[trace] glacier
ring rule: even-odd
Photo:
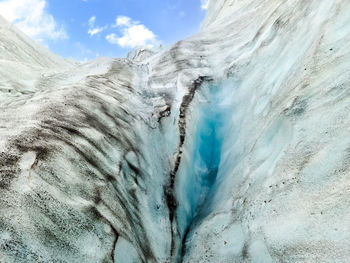
[[[0,262],[123,262],[255,262],[350,262],[350,2],[346,0],[210,0],[206,17],[198,33],[169,47],[146,47],[133,50],[126,58],[101,57],[83,64],[63,59],[37,44],[0,16]]]

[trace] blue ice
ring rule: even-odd
[[[225,126],[225,119],[228,116],[225,110],[221,105],[223,98],[223,91],[220,86],[210,86],[206,87],[202,87],[202,94],[203,98],[197,100],[196,112],[191,113],[194,115],[193,120],[197,120],[196,123],[187,123],[192,127],[191,142],[187,146],[193,149],[186,149],[190,154],[187,158],[187,162],[183,166],[180,172],[180,182],[178,194],[179,206],[177,216],[179,231],[182,238],[184,237],[191,227],[208,213],[210,208],[210,201],[215,193],[215,184],[220,164],[221,151],[223,139],[223,130]]]

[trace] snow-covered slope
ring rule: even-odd
[[[21,32],[2,17],[0,15],[0,102],[5,100],[9,97],[30,93],[39,88],[35,86],[43,77],[45,75],[56,72],[63,69],[67,70],[73,66],[70,62],[66,61],[58,56],[53,54],[48,50],[42,47]]]
[[[0,41],[0,188],[0,262],[260,262],[348,262],[350,258],[350,65],[350,2],[346,0],[248,0],[211,0],[206,18],[199,33],[166,49],[132,51],[127,59],[101,58],[83,65],[74,65],[52,55],[32,42],[2,19]]]
[[[42,47],[25,35],[14,26],[7,22],[4,18],[0,16],[0,29],[1,34],[0,38],[1,42],[0,41],[1,48],[0,59],[15,62],[25,63],[34,67],[38,67],[55,68],[59,66],[67,66],[68,63],[58,56],[53,54],[48,50]]]

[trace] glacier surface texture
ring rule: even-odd
[[[102,57],[83,64],[62,59],[37,44],[0,17],[0,262],[71,262],[75,263],[118,262],[122,263],[143,262],[177,263],[186,262],[243,262],[266,263],[274,262],[339,263],[350,262],[350,0],[211,0],[200,32],[167,48],[141,48],[133,51],[124,59]]]

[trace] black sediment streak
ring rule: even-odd
[[[190,88],[188,93],[183,97],[182,102],[180,107],[180,111],[178,124],[180,136],[179,140],[178,151],[177,153],[174,167],[170,174],[170,184],[164,187],[164,193],[169,211],[169,217],[171,225],[171,233],[172,237],[171,246],[171,256],[175,255],[174,254],[175,246],[175,238],[174,233],[173,224],[175,213],[177,207],[177,203],[176,199],[174,195],[174,190],[175,178],[179,168],[181,162],[182,156],[182,150],[186,135],[186,113],[189,106],[193,99],[196,92],[202,84],[203,82],[208,81],[212,81],[212,78],[205,76],[200,76],[195,80]]]
[[[185,254],[186,252],[186,243],[187,237],[191,229],[191,225],[189,225],[186,229],[185,233],[182,240],[182,245],[181,250],[180,261],[178,262],[182,262]]]
[[[161,119],[165,117],[168,117],[171,113],[171,105],[167,105],[166,109],[160,112],[159,115],[157,122],[160,123]]]

